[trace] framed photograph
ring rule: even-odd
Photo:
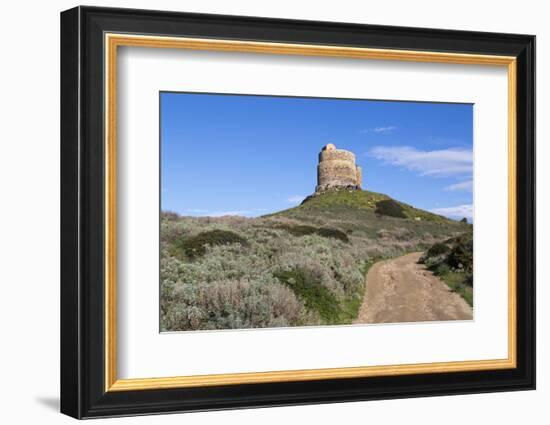
[[[61,359],[61,412],[80,418],[535,389],[535,36],[119,9],[79,7],[61,13],[61,192],[62,196]]]

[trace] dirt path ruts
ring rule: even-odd
[[[365,295],[357,318],[354,323],[387,323],[456,320],[467,320],[473,317],[472,309],[460,295],[452,292],[447,285],[429,271],[422,264],[416,264],[422,253],[418,252],[409,254],[396,258],[375,263],[368,272]]]

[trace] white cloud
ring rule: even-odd
[[[293,195],[295,196],[291,196],[285,200],[288,202],[294,204],[298,204],[302,202],[305,198],[305,196],[299,195]]]
[[[465,205],[460,205],[452,207],[448,207],[438,208],[432,209],[431,212],[451,218],[457,218],[459,219],[465,217],[471,222],[473,218],[473,204],[463,204]]]
[[[465,191],[472,192],[473,188],[473,182],[472,180],[469,180],[461,182],[445,187],[446,192],[447,191]]]
[[[186,209],[185,211],[194,215],[199,216],[215,217],[230,216],[243,216],[247,217],[252,216],[259,215],[259,213],[267,211],[267,209],[263,208],[259,208],[251,210],[241,210],[215,211],[203,209]]]
[[[245,210],[236,210],[232,211],[219,211],[211,212],[205,215],[212,217],[233,216],[249,216],[253,215],[257,213],[257,211]]]
[[[463,175],[472,173],[473,169],[473,155],[471,150],[457,148],[453,148],[441,150],[424,151],[408,146],[391,147],[377,146],[372,149],[369,153],[370,156],[383,161],[388,164],[401,167],[411,171],[417,172],[421,175],[442,176]]]
[[[397,127],[393,126],[386,126],[384,127],[375,127],[372,131],[376,133],[383,133],[390,132],[397,129]]]
[[[368,129],[361,131],[363,133],[378,133],[378,134],[382,133],[386,133],[391,132],[397,129],[397,127],[395,126],[378,126],[380,127],[376,127]]]

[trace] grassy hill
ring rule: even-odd
[[[377,241],[384,255],[394,255],[386,251],[392,247],[398,250],[400,246],[406,251],[417,249],[421,250],[438,240],[471,230],[471,225],[453,220],[425,211],[395,200],[384,194],[367,191],[334,191],[307,198],[301,205],[266,216],[273,218],[284,218],[303,223],[337,229],[358,238],[364,238]]]
[[[253,218],[235,217],[184,217],[171,213],[161,214],[161,328],[165,331],[292,326],[351,323],[356,316],[363,296],[365,275],[373,261],[415,251],[425,251],[434,244],[464,234],[471,234],[472,225],[454,221],[391,199],[386,195],[365,191],[339,191],[310,197],[299,206],[262,217]]]
[[[285,210],[288,212],[293,211],[308,211],[312,212],[329,211],[339,212],[343,209],[365,211],[376,211],[380,203],[386,201],[393,201],[402,208],[405,218],[436,222],[439,223],[448,223],[453,221],[445,217],[428,212],[411,206],[402,202],[396,201],[384,194],[374,192],[354,190],[352,191],[335,191],[309,197],[299,206],[290,210]]]

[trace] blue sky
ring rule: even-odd
[[[256,216],[292,207],[315,190],[318,153],[325,144],[334,143],[337,147],[354,152],[363,171],[363,189],[387,194],[396,199],[420,208],[456,218],[472,217],[473,119],[473,106],[469,104],[455,104],[287,97],[170,93],[162,92],[161,98],[161,208],[184,215],[203,216],[239,215]]]

